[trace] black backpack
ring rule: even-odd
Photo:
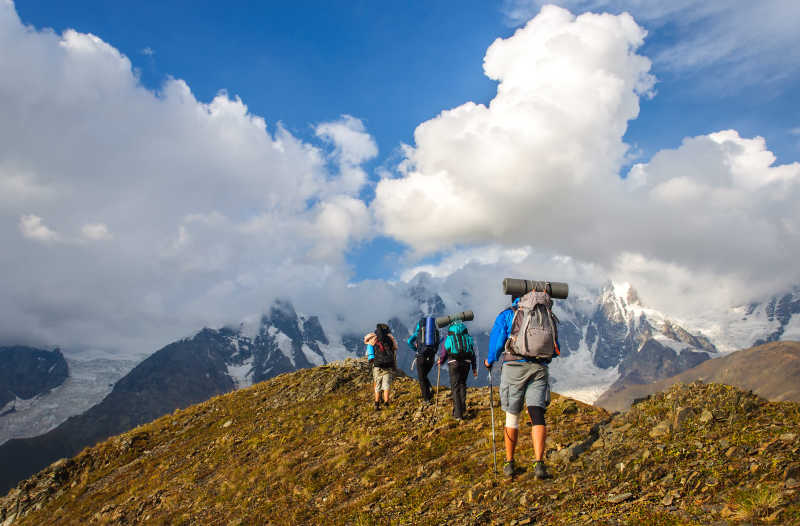
[[[392,333],[387,324],[378,324],[375,333],[377,340],[373,347],[374,351],[374,365],[383,368],[393,368],[395,365],[395,354],[393,340],[388,335]]]

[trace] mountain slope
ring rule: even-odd
[[[14,439],[0,445],[0,492],[6,491],[19,481],[59,458],[72,456],[85,447],[171,412],[208,399],[213,396],[262,381],[278,374],[312,366],[350,355],[346,347],[329,342],[317,318],[299,316],[288,302],[278,300],[248,336],[246,327],[201,330],[194,336],[169,344],[144,360],[116,383],[110,393],[99,403],[79,415],[70,418],[49,432],[32,438]]]
[[[19,480],[26,477],[59,458],[73,456],[82,449],[108,437],[128,430],[180,407],[185,407],[233,389],[233,382],[224,372],[224,344],[215,333],[202,331],[195,338],[174,343],[151,355],[117,383],[109,395],[101,402],[80,415],[72,417],[48,433],[29,439],[13,439],[0,446],[0,491],[6,491]]]
[[[17,398],[26,400],[46,392],[62,384],[68,375],[68,365],[59,349],[51,351],[21,346],[0,347],[0,415],[13,410],[12,404]]]
[[[764,518],[788,524],[800,521],[800,449],[797,444],[798,403],[770,403],[727,386],[678,386],[611,420],[607,412],[556,395],[549,411],[548,455],[554,480],[536,481],[525,471],[512,484],[491,475],[491,431],[487,389],[467,393],[476,418],[460,424],[445,417],[433,420],[433,409],[420,410],[411,378],[398,379],[398,397],[391,408],[375,413],[371,407],[369,370],[364,360],[352,360],[284,375],[171,414],[83,451],[76,458],[57,462],[0,499],[0,519],[4,524],[81,523],[323,524],[458,524],[497,523],[592,524],[596,523],[705,524],[727,518],[741,522]],[[524,437],[517,459],[524,466],[530,459],[530,438]],[[446,390],[440,394],[440,413],[447,413]],[[495,410],[496,427],[501,431],[502,411]]]
[[[633,401],[666,389],[678,382],[687,383],[698,381],[709,383],[722,383],[735,386],[744,390],[751,390],[760,396],[773,401],[791,400],[800,402],[800,342],[781,341],[762,345],[749,349],[735,352],[722,357],[706,361],[695,367],[666,379],[643,385],[631,385],[617,391],[609,390],[594,403],[611,411],[619,411],[627,409]]]

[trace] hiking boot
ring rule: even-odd
[[[375,403],[374,401],[374,408],[377,412],[378,411],[381,409],[380,402],[376,401]]]
[[[535,461],[533,466],[534,476],[537,479],[546,479],[550,478],[550,476],[546,469],[545,465],[543,461]]]
[[[514,468],[514,464],[513,460],[508,461],[504,462],[503,467],[503,472],[506,477],[513,477],[515,471]]]

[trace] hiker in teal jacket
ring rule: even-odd
[[[453,417],[462,421],[466,416],[466,385],[467,377],[471,368],[473,373],[473,377],[477,377],[477,371],[476,350],[473,338],[468,333],[466,326],[462,322],[458,321],[450,325],[447,336],[440,347],[438,363],[440,367],[446,360],[448,364],[451,389],[451,394],[453,401]]]

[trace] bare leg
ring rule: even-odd
[[[543,459],[545,449],[546,433],[546,425],[534,425],[532,428],[532,439],[534,448],[535,458],[538,461]]]
[[[384,392],[383,390],[384,402],[387,403],[388,403],[390,398],[390,390],[385,390]]]
[[[513,460],[514,452],[518,437],[518,429],[513,428],[505,427],[505,438],[506,460],[509,461]]]

